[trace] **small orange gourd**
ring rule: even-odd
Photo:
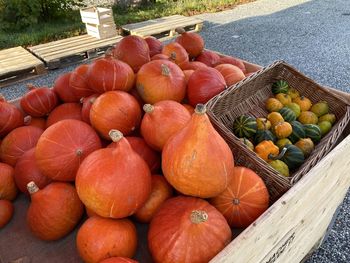
[[[276,112],[283,108],[283,105],[278,99],[274,98],[268,98],[265,103],[265,105],[266,109],[270,112]]]
[[[271,141],[265,141],[267,140],[260,142],[259,144],[255,146],[255,150],[256,154],[264,160],[267,161],[269,160],[269,156],[273,155],[274,156],[279,154],[279,148]]]
[[[303,124],[317,124],[318,122],[318,118],[316,114],[311,111],[302,111],[297,120]]]
[[[270,112],[272,113],[268,114],[267,118],[271,123],[272,128],[274,126],[280,122],[283,122],[284,120],[282,116],[279,112]]]
[[[300,107],[301,111],[307,111],[311,108],[312,104],[312,102],[307,98],[303,96],[299,96],[301,97],[297,97],[293,99],[293,102],[298,104]]]
[[[278,139],[287,138],[292,132],[292,127],[290,123],[284,121],[279,123],[274,126],[274,132],[276,136]]]

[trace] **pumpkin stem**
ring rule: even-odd
[[[178,26],[175,30],[175,32],[179,33],[177,34],[182,34],[186,32],[184,29],[185,28],[179,27]]]
[[[268,159],[273,160],[278,160],[282,158],[285,154],[287,150],[287,149],[285,146],[280,153],[276,156],[275,156],[271,154],[268,155]]]
[[[36,185],[34,181],[32,181],[27,184],[27,189],[30,194],[33,194],[39,191],[39,189],[37,185]]]
[[[208,220],[208,215],[205,211],[199,210],[193,210],[191,213],[190,219],[191,217],[191,222],[197,224],[204,222]]]
[[[83,104],[85,97],[81,97],[79,101],[82,105]]]
[[[162,75],[167,76],[171,75],[170,74],[170,70],[168,66],[164,64],[161,64],[161,67]]]
[[[123,136],[122,132],[121,132],[118,130],[113,129],[109,131],[109,135],[113,142],[117,142],[123,138]]]
[[[28,83],[30,84],[27,84],[27,88],[28,90],[32,90],[36,88],[32,83]]]
[[[30,125],[32,118],[30,115],[28,115],[24,117],[24,124],[26,125]]]
[[[240,200],[238,198],[234,198],[233,201],[234,206],[235,205],[239,205],[240,204]]]
[[[200,114],[205,114],[206,112],[206,106],[203,104],[197,104],[195,108],[195,113]]]
[[[83,150],[81,149],[77,149],[76,151],[76,155],[79,156],[81,156],[83,154]]]
[[[172,60],[176,60],[176,52],[171,52],[170,57]]]
[[[4,96],[0,93],[0,102],[6,102],[6,100]]]
[[[108,48],[105,53],[105,58],[109,58],[113,56],[113,48]]]
[[[150,113],[153,112],[154,108],[155,107],[150,104],[144,104],[143,109],[146,113]]]

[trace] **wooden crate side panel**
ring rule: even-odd
[[[335,211],[350,184],[350,175],[348,172],[350,166],[350,162],[345,153],[350,152],[350,136],[348,136],[330,153],[304,177],[274,204],[255,222],[230,243],[227,247],[211,261],[216,263],[228,262],[237,262],[252,263],[263,262],[263,258],[279,249],[285,240],[286,235],[302,220],[306,220],[308,213],[314,212],[315,206],[321,206],[324,198],[324,193],[331,193],[338,196],[337,203],[330,204]],[[328,218],[325,218],[324,224],[329,225]],[[339,189],[339,184],[344,185]],[[310,229],[308,224],[305,229]],[[278,263],[284,261],[274,261]]]

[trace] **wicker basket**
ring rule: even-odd
[[[212,99],[207,104],[208,114],[214,126],[227,142],[233,151],[236,163],[242,165],[249,167],[255,171],[262,177],[269,189],[272,202],[278,198],[294,184],[313,167],[335,146],[337,141],[349,120],[350,114],[350,108],[345,101],[334,95],[325,88],[319,85],[283,61],[277,61],[272,64],[262,69],[240,82],[230,87]],[[336,115],[337,121],[330,132],[316,145],[314,150],[301,166],[288,177],[281,175],[253,152],[246,147],[232,132],[232,125],[235,118],[243,114],[255,117],[265,117],[268,113],[265,107],[265,103],[266,99],[272,96],[271,87],[272,83],[281,79],[286,80],[290,86],[298,90],[303,95],[307,97],[314,103],[320,100],[328,101],[330,111]]]

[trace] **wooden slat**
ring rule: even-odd
[[[84,41],[85,39],[89,39],[92,37],[84,33],[84,35],[77,36],[59,40],[47,43],[34,46],[30,47],[27,48],[32,51],[39,50],[43,48],[56,46],[62,44],[62,43],[64,44],[71,43],[79,41]]]
[[[186,22],[179,23],[174,26],[175,25],[163,26],[162,26],[155,28],[142,29],[137,31],[134,31],[138,34],[146,36],[147,35],[155,34],[164,32],[168,30],[174,29],[177,27],[184,27],[193,25],[194,26],[201,23],[197,23],[195,24],[191,23],[184,21]]]
[[[150,25],[157,24],[161,22],[166,21],[170,19],[171,19],[175,20],[179,18],[183,18],[185,16],[178,15],[174,15],[172,16],[165,17],[154,19],[153,19],[141,22],[124,25],[123,26],[122,28],[128,30],[132,30],[136,28],[144,27]]]

